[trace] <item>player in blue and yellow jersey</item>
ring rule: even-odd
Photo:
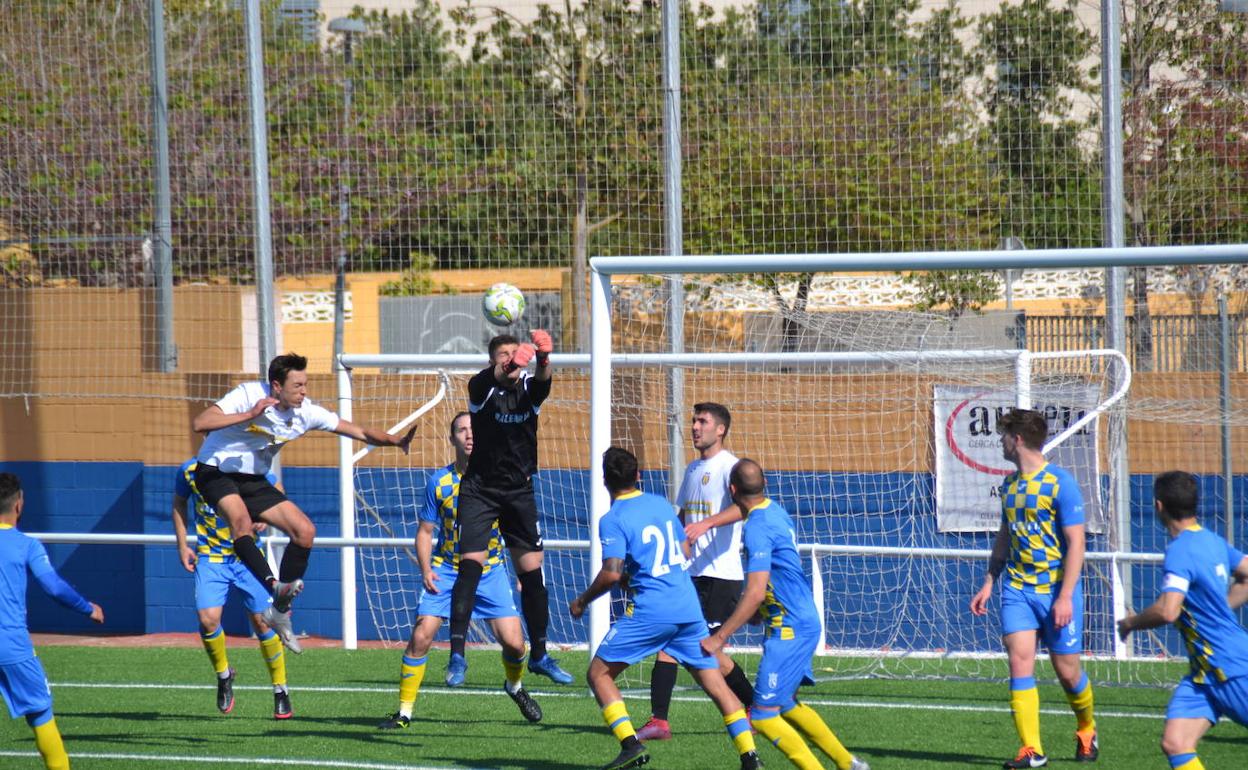
[[[610,510],[599,520],[599,537],[602,547],[602,567],[590,586],[568,605],[573,618],[581,618],[587,606],[628,576],[629,599],[624,615],[616,620],[597,649],[588,669],[587,679],[597,699],[605,721],[621,744],[621,752],[604,770],[638,767],[649,762],[649,755],[637,737],[615,681],[622,671],[661,650],[686,667],[723,713],[725,727],[738,752],[743,770],[761,767],[745,710],[722,676],[716,656],[705,652],[700,645],[707,632],[696,590],[688,573],[688,545],[683,526],[666,499],[641,492],[637,487],[640,479],[636,456],[622,448],[612,447],[603,454],[604,482],[613,500]]]
[[[1172,470],[1157,477],[1154,484],[1155,511],[1172,539],[1165,550],[1163,591],[1156,602],[1141,612],[1120,620],[1117,627],[1124,641],[1131,632],[1175,623],[1184,641],[1192,668],[1174,691],[1168,707],[1161,747],[1175,770],[1204,770],[1196,751],[1199,740],[1223,715],[1248,728],[1248,632],[1238,621],[1234,612],[1248,601],[1248,557],[1218,535],[1197,523],[1198,481],[1189,473]]]
[[[460,563],[457,508],[460,481],[473,449],[472,423],[468,412],[460,412],[451,420],[449,441],[455,450],[456,461],[432,473],[426,485],[425,503],[419,515],[416,549],[425,589],[417,610],[418,616],[402,659],[399,684],[399,710],[378,725],[378,729],[403,729],[409,727],[415,702],[425,674],[428,652],[439,629],[451,613],[451,591]],[[526,656],[524,636],[503,557],[502,537],[496,522],[488,539],[481,580],[476,585],[475,605],[472,617],[488,621],[502,649],[502,660],[505,676],[504,689],[530,723],[542,720],[541,708],[522,686],[522,674]],[[463,684],[467,667],[463,659],[452,656],[446,675],[446,685],[455,687]],[[434,531],[439,535],[435,551]]]
[[[782,506],[767,497],[763,469],[754,460],[741,459],[733,466],[728,479],[733,499],[746,516],[743,534],[746,581],[744,592],[732,615],[702,645],[708,652],[717,654],[735,631],[755,617],[761,617],[765,631],[763,653],[758,669],[750,715],[754,727],[782,751],[797,768],[817,770],[822,766],[802,738],[803,734],[816,744],[842,770],[870,770],[867,763],[848,752],[815,710],[795,699],[800,684],[813,681],[811,660],[818,644],[821,623],[796,545],[796,535],[791,518]]]
[[[1079,661],[1083,648],[1083,602],[1081,579],[1085,550],[1083,498],[1073,474],[1047,462],[1041,452],[1049,432],[1045,416],[1036,410],[1013,409],[998,418],[1003,457],[1014,464],[1018,470],[1007,476],[1000,488],[1003,516],[983,583],[969,605],[973,615],[985,615],[997,578],[1005,571],[1006,578],[1001,593],[1001,621],[1003,638],[1009,660],[1011,707],[1021,746],[1015,758],[1004,763],[1005,768],[1032,768],[1047,765],[1040,737],[1039,698],[1034,675],[1038,633],[1049,650],[1050,660],[1077,720],[1075,761],[1096,762],[1099,751],[1093,708],[1093,689]]]
[[[269,671],[274,693],[274,718],[287,719],[293,716],[287,684],[283,642],[264,618],[274,602],[270,593],[237,557],[234,551],[229,522],[209,505],[199,493],[195,481],[196,460],[191,459],[180,467],[175,482],[172,517],[180,564],[195,576],[195,595],[201,641],[217,676],[217,708],[223,713],[230,713],[234,705],[233,685],[236,672],[229,666],[225,636],[220,624],[224,606],[232,586],[241,593],[259,642],[260,650]],[[187,542],[187,517],[192,519],[196,537],[194,549]],[[299,653],[301,648],[293,636],[287,645],[292,652]],[[270,472],[267,478],[276,488],[277,478]]]
[[[27,569],[33,575],[45,592],[64,605],[87,615],[96,623],[104,623],[104,614],[100,607],[84,598],[61,578],[52,566],[43,544],[16,529],[22,514],[24,502],[20,480],[12,473],[0,473],[0,618],[0,692],[13,719],[23,715],[34,732],[37,748],[48,770],[68,770],[70,763],[52,712],[52,697],[45,673],[36,655],[27,629],[26,614]]]

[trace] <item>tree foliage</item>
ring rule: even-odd
[[[1101,241],[1094,38],[1080,23],[1072,0],[1017,0],[972,21],[954,0],[922,10],[916,0],[763,0],[722,10],[691,0],[680,5],[684,252],[711,254],[984,249],[1012,235],[1031,247],[1094,245]],[[265,68],[275,260],[279,274],[329,270],[344,242],[353,269],[491,266],[572,266],[576,293],[590,255],[659,253],[663,248],[661,23],[656,5],[638,0],[560,0],[523,18],[476,0],[420,0],[401,13],[355,11],[368,30],[355,38],[349,67],[339,35],[311,41],[265,0]],[[139,242],[152,228],[150,81],[145,0],[31,0],[1,7],[0,32],[0,232],[35,240],[34,262],[5,268],[12,282],[70,279],[89,285],[139,285],[151,275]],[[1243,242],[1248,235],[1244,25],[1193,0],[1129,2],[1124,26],[1128,195],[1133,243]],[[233,0],[166,0],[175,265],[179,280],[250,280],[254,240],[243,17]],[[960,312],[993,299],[993,276],[915,276],[922,302]],[[354,97],[343,110],[348,80]]]

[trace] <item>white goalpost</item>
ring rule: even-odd
[[[967,617],[963,605],[987,558],[991,534],[950,525],[941,506],[957,486],[936,472],[948,451],[941,434],[950,398],[983,400],[987,414],[1006,405],[1047,409],[1057,426],[1047,447],[1059,464],[1081,468],[1102,519],[1088,554],[1089,655],[1111,661],[1172,659],[1181,650],[1164,632],[1123,645],[1112,626],[1149,589],[1147,564],[1161,557],[1131,548],[1129,514],[1113,480],[1123,453],[1102,418],[1124,422],[1131,371],[1123,351],[1092,346],[1068,350],[1031,350],[1021,341],[958,328],[946,316],[905,311],[868,313],[795,306],[791,275],[767,284],[759,276],[855,271],[1025,267],[1035,270],[1086,266],[1232,262],[1248,255],[1245,247],[880,254],[847,256],[611,257],[592,259],[590,353],[552,355],[559,379],[543,413],[537,494],[544,521],[554,646],[595,647],[609,626],[614,598],[594,603],[586,625],[563,617],[563,603],[588,582],[602,562],[595,525],[608,506],[598,458],[614,442],[638,453],[649,489],[667,485],[671,426],[684,423],[695,400],[720,400],[734,411],[730,450],[762,460],[774,493],[794,514],[824,622],[821,651],[838,658],[860,659],[834,668],[846,674],[881,672],[880,660],[977,660],[999,655],[994,625]],[[343,537],[392,546],[343,552],[344,645],[354,646],[354,573],[360,571],[371,632],[400,644],[421,591],[410,548],[424,478],[449,459],[443,430],[464,399],[466,378],[486,364],[484,355],[343,355],[339,377],[342,414],[367,410],[365,422],[393,425],[416,411],[423,450],[410,458],[342,452]],[[673,353],[668,320],[673,307],[681,307],[682,345]],[[1110,668],[1099,677],[1122,682],[1140,677],[1132,670]],[[969,663],[958,674],[987,675],[994,670]],[[927,673],[922,663],[887,672]],[[672,379],[683,379],[685,393],[671,394]],[[674,301],[667,286],[686,287]],[[746,632],[739,645],[758,641]]]

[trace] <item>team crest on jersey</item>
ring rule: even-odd
[[[711,476],[710,476],[709,472],[703,475],[700,483],[704,486],[708,484],[710,480]]]

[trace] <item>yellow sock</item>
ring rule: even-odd
[[[40,725],[33,727],[37,749],[41,755],[48,770],[69,770],[70,766],[69,758],[64,748],[63,742],[54,718]]]
[[[1173,755],[1168,757],[1172,770],[1205,770],[1205,767],[1195,752],[1185,754]]]
[[[400,714],[410,719],[426,669],[427,657],[414,658],[404,655],[402,658],[399,688]]]
[[[756,747],[746,712],[743,708],[724,716],[725,727],[739,754],[744,754],[755,751]]]
[[[615,701],[603,707],[602,712],[604,720],[617,739],[622,742],[636,734],[626,709],[622,701]]]
[[[1044,754],[1040,738],[1039,700],[1034,677],[1011,678],[1010,703],[1015,724],[1022,746],[1032,748],[1038,753]]]
[[[272,685],[285,685],[287,681],[283,646],[281,640],[274,631],[270,629],[265,636],[259,637],[259,643],[262,656],[269,670]]]
[[[786,755],[793,765],[803,770],[822,770],[822,766],[797,732],[776,712],[775,716],[760,719],[756,716],[753,722],[754,727]]]
[[[1084,732],[1095,729],[1095,721],[1093,713],[1094,698],[1093,689],[1085,672],[1073,691],[1066,691],[1066,696],[1077,719],[1077,731]]]
[[[793,725],[820,748],[837,766],[841,770],[849,770],[853,761],[853,756],[843,745],[815,710],[799,702],[794,708],[782,714],[783,719]]]
[[[512,659],[506,652],[502,652],[502,659],[506,680],[513,690],[521,684],[524,663],[526,659],[526,655],[522,655],[517,659]]]
[[[216,673],[221,674],[227,672],[229,667],[226,646],[226,639],[219,625],[214,631],[207,635],[201,634],[201,640],[205,650]]]

